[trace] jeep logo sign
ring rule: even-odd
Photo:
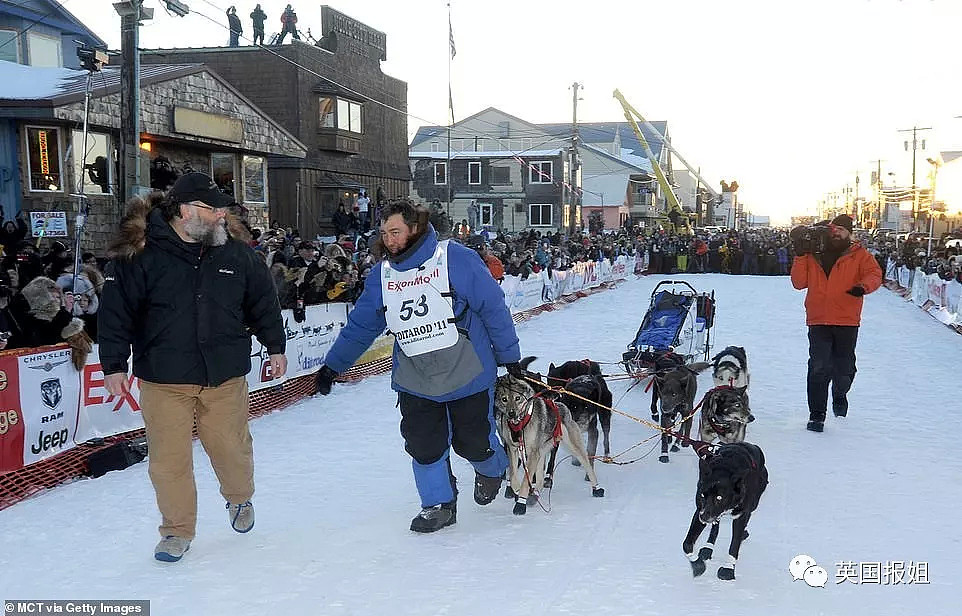
[[[38,442],[31,446],[31,452],[35,455],[40,454],[54,448],[60,448],[67,444],[68,440],[68,431],[66,427],[61,430],[48,435],[41,430],[39,434]]]

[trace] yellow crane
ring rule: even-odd
[[[661,137],[664,146],[680,160],[698,179],[713,196],[720,202],[722,198],[679,153],[670,144],[666,138],[657,131],[634,107],[629,104],[619,90],[615,88],[613,95],[621,105],[626,119],[632,128],[643,148],[662,191],[666,195],[667,207],[667,214],[673,231],[678,232],[683,229],[690,230],[688,217],[683,210],[675,195],[669,182],[659,164],[637,122],[635,116],[639,119],[653,132]]]

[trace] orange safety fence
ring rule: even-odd
[[[88,475],[87,460],[90,455],[120,442],[144,437],[144,429],[139,429],[80,444],[55,456],[25,466],[17,470],[0,474],[0,511],[45,490],[80,479]],[[288,380],[279,386],[250,392],[250,418],[256,418],[287,407],[317,393],[314,375],[308,375]],[[513,315],[514,322],[519,323],[567,304],[609,288],[614,288],[617,283],[612,282],[565,296],[553,303],[539,306]],[[356,365],[340,376],[341,380],[356,381],[367,377],[390,372],[393,360],[389,356]]]

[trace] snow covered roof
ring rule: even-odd
[[[58,106],[83,99],[86,86],[87,72],[82,70],[34,67],[0,60],[0,81],[5,87],[0,92],[0,103],[4,106]],[[209,69],[202,64],[160,64],[152,65],[142,64],[140,74],[142,86]],[[105,67],[102,71],[94,75],[91,86],[91,96],[100,97],[120,89],[120,67]]]
[[[451,152],[451,159],[503,158],[513,158],[517,156],[527,159],[557,156],[563,153],[563,149],[552,149],[548,150],[529,150],[518,152],[513,152],[508,150],[494,151],[483,151]],[[409,158],[447,159],[448,153],[444,151],[440,152],[409,152]]]
[[[0,83],[4,84],[0,99],[23,99],[32,100],[48,98],[59,95],[74,79],[85,77],[86,71],[63,68],[56,68],[34,67],[6,61],[0,61]]]
[[[634,167],[643,172],[650,173],[652,169],[649,161],[644,157],[636,156],[630,153],[631,151],[624,148],[621,149],[622,155],[621,157],[616,156],[604,149],[587,143],[582,143],[580,147],[594,152],[611,160],[616,161],[629,166]]]

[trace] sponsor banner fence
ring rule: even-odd
[[[104,377],[96,344],[88,357],[84,370],[78,373],[72,365],[70,349],[62,345],[41,350],[27,349],[0,354],[0,472],[8,472],[55,455],[92,439],[112,436],[144,427],[139,401],[139,379],[130,376],[130,392],[124,396],[111,396],[104,387]],[[282,379],[270,379],[268,353],[256,339],[252,338],[252,366],[247,378],[251,392],[279,386],[287,380],[315,373],[323,363],[327,351],[346,322],[348,304],[339,303],[307,306],[305,322],[296,323],[290,310],[282,311],[287,337],[288,373]]]
[[[936,274],[925,274],[920,270],[910,270],[904,266],[897,268],[891,258],[886,267],[886,280],[891,281],[889,287],[927,312],[936,319],[959,333],[962,333],[962,307],[959,302],[962,298],[962,284],[954,280],[943,280]]]
[[[344,303],[332,303],[307,306],[305,322],[297,323],[293,318],[292,310],[282,311],[287,340],[286,353],[288,368],[286,375],[276,380],[270,373],[269,355],[266,348],[253,337],[251,359],[252,367],[247,378],[250,392],[280,385],[287,380],[314,373],[323,365],[326,354],[340,331],[346,324],[349,305]]]

